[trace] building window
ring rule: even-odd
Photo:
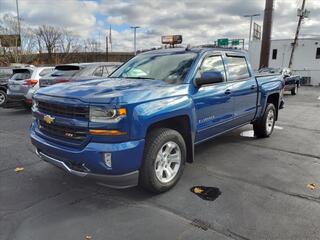
[[[272,59],[277,59],[277,49],[273,49],[272,55]]]
[[[320,59],[320,48],[317,48],[316,53],[316,59]]]

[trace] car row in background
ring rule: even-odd
[[[28,107],[32,105],[32,96],[40,87],[44,87],[59,83],[82,80],[94,79],[108,76],[121,65],[121,63],[115,62],[97,62],[93,63],[87,63],[65,64],[54,67],[40,67],[30,66],[14,68],[6,67],[0,68],[0,106],[3,106],[7,103],[14,103],[14,105],[19,107],[24,106]]]
[[[40,87],[44,87],[52,85],[58,83],[68,82],[78,80],[87,80],[88,78],[92,79],[104,77],[107,77],[121,64],[116,62],[98,62],[94,63],[86,63],[70,64],[60,65],[56,66],[53,72],[40,79]]]
[[[0,69],[0,106],[2,106],[6,103],[7,99],[7,94],[6,94],[8,86],[8,79],[12,76],[13,70],[12,72],[12,68],[8,67],[3,67],[1,68]]]
[[[293,75],[291,69],[287,68],[280,69],[274,68],[261,68],[258,72],[259,75],[272,74],[278,74],[282,75],[283,80],[285,85],[284,90],[285,91],[290,91],[292,95],[296,95],[298,92],[298,88],[300,87],[301,81],[301,77],[298,75]]]

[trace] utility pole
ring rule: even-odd
[[[263,28],[262,43],[261,47],[260,64],[260,68],[267,67],[268,67],[269,63],[270,45],[271,39],[272,23],[273,13],[273,9],[274,1],[272,0],[266,0],[264,14]]]
[[[134,31],[134,55],[136,55],[136,29],[141,27],[137,26],[131,26],[130,29],[131,27]]]
[[[16,0],[16,7],[17,17],[18,31],[19,37],[17,38],[16,39],[16,62],[18,62],[18,39],[20,38],[20,48],[22,53],[22,44],[21,33],[20,18],[19,11],[18,0]]]
[[[249,15],[245,15],[242,17],[250,17],[250,26],[249,35],[248,46],[248,50],[250,47],[251,37],[252,33],[252,29],[253,17],[256,17],[261,15],[259,14],[253,14]]]
[[[301,26],[302,21],[303,19],[308,17],[309,13],[309,11],[305,10],[305,4],[306,0],[303,0],[301,9],[298,9],[298,13],[299,19],[295,35],[294,41],[292,45],[292,49],[289,62],[289,66],[287,67],[291,68],[293,60],[293,57],[294,53],[298,38]]]

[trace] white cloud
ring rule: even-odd
[[[95,28],[96,22],[95,14],[98,9],[98,4],[92,1],[62,0],[51,1],[37,0],[26,0],[22,1],[20,0],[19,3],[20,16],[25,23],[31,26],[37,26],[45,24],[50,25],[58,26],[75,32],[79,35],[84,37],[89,35],[91,31]],[[16,15],[15,8],[15,1],[9,0],[1,0],[1,13],[10,12]]]
[[[112,24],[117,25],[121,25],[125,23],[124,19],[120,16],[112,16],[108,17],[108,20],[107,20],[109,24],[114,25]]]

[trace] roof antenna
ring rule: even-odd
[[[185,50],[188,51],[192,50],[191,49],[191,44],[187,44],[187,46]]]

